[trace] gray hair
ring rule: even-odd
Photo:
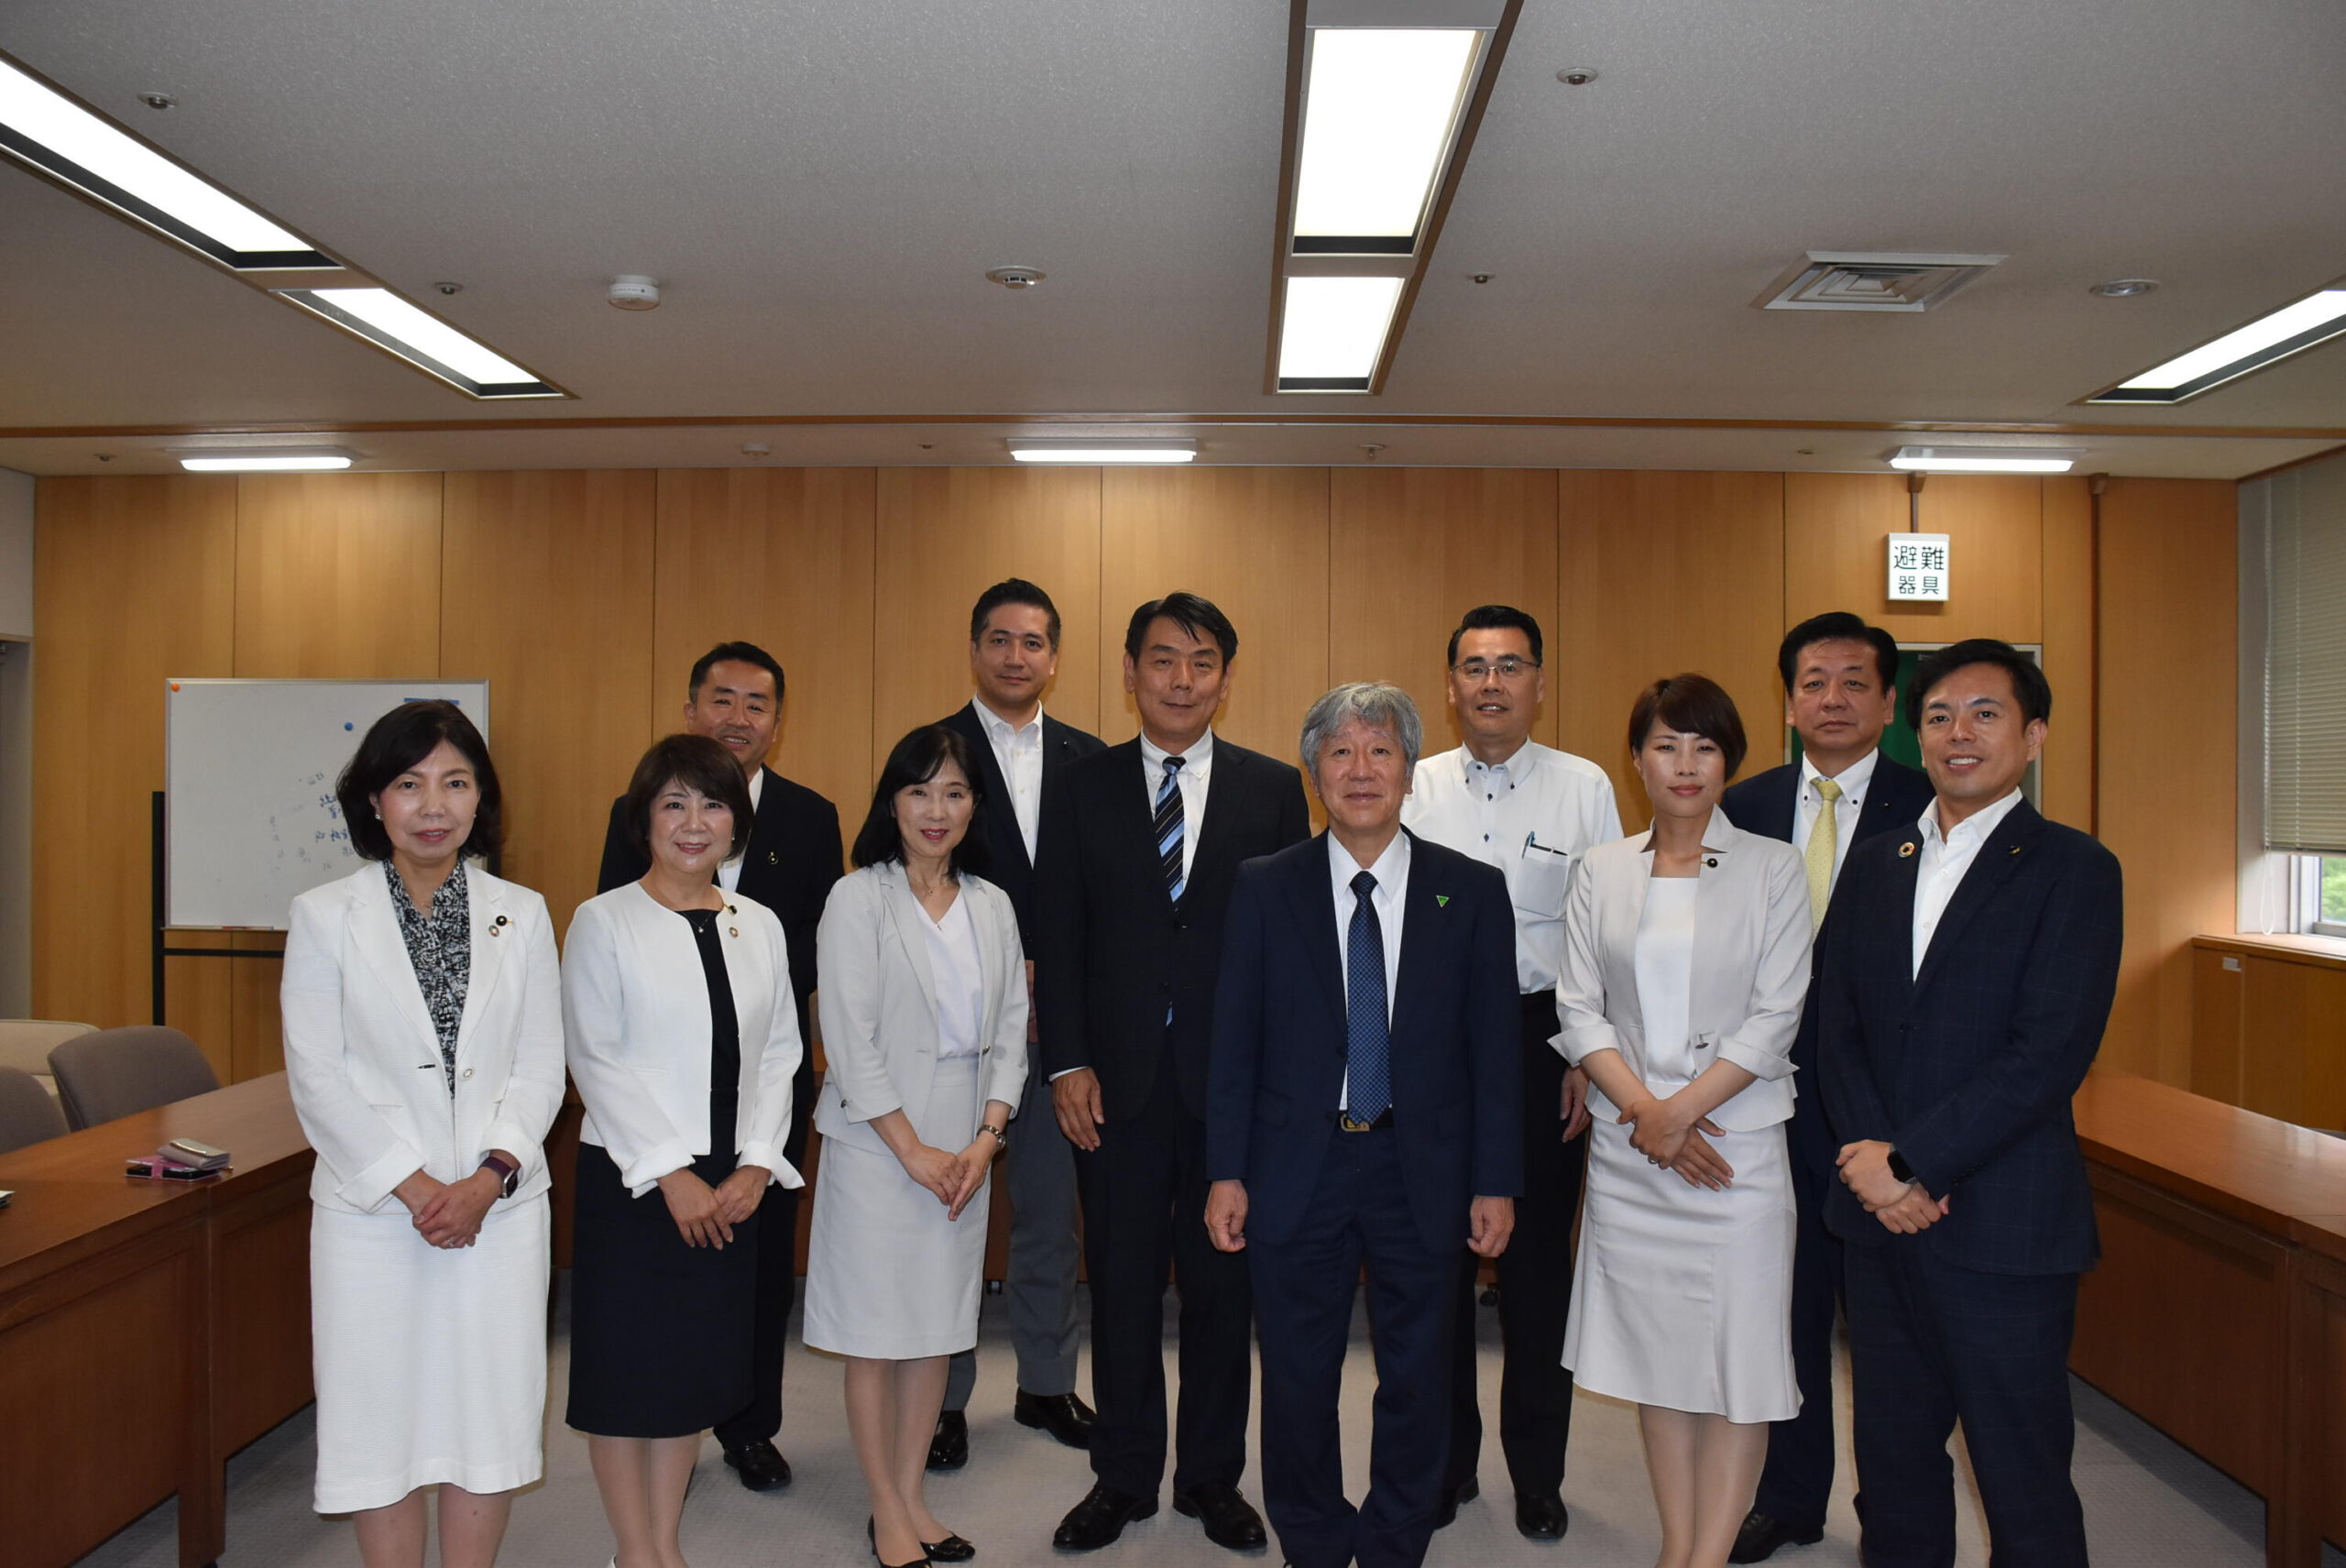
[[[1410,695],[1397,685],[1381,682],[1355,682],[1337,685],[1315,701],[1306,716],[1299,743],[1305,773],[1317,782],[1316,765],[1319,752],[1329,738],[1348,722],[1357,720],[1372,728],[1387,730],[1398,740],[1404,756],[1405,770],[1413,771],[1422,749],[1423,732],[1420,713]]]

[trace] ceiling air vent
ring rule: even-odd
[[[2007,257],[2001,255],[1948,255],[1812,251],[1783,274],[1754,302],[1770,310],[1868,312],[1922,312],[1939,303]]]

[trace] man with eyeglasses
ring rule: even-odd
[[[1516,1497],[1516,1528],[1529,1540],[1557,1540],[1570,1525],[1562,1494],[1573,1384],[1560,1360],[1573,1280],[1572,1234],[1584,1173],[1585,1081],[1550,1042],[1561,1030],[1553,994],[1562,951],[1564,895],[1573,865],[1586,848],[1622,836],[1611,780],[1596,764],[1529,739],[1545,693],[1542,634],[1535,618],[1511,606],[1485,605],[1468,611],[1449,639],[1449,697],[1464,744],[1418,763],[1403,821],[1414,834],[1499,868],[1511,895],[1522,1049],[1525,1178],[1511,1245],[1496,1262],[1504,1356],[1498,1430]],[[1449,1524],[1461,1503],[1475,1497],[1483,1425],[1477,1398],[1474,1302],[1480,1258],[1462,1254],[1453,1352],[1451,1443],[1437,1524]]]

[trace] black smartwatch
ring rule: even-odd
[[[1899,1151],[1892,1147],[1887,1157],[1887,1165],[1893,1177],[1903,1183],[1914,1184],[1918,1179],[1908,1162]]]

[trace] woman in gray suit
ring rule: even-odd
[[[1003,1148],[1025,1077],[1027,1003],[1016,917],[1006,894],[972,874],[983,843],[967,832],[983,791],[981,770],[960,735],[936,725],[909,733],[890,754],[850,857],[859,868],[834,887],[819,927],[817,1001],[828,1069],[814,1117],[824,1140],[815,1197],[803,1335],[807,1345],[848,1357],[845,1388],[850,1431],[872,1497],[871,1551],[882,1564],[965,1562],[975,1549],[935,1520],[922,1495],[927,1452],[943,1398],[948,1355],[974,1345],[987,1225],[987,1171]]]
[[[1638,1403],[1662,1534],[1659,1568],[1722,1568],[1754,1495],[1771,1423],[1798,1410],[1788,1331],[1794,1217],[1783,1126],[1793,1107],[1790,1054],[1806,990],[1810,931],[1803,860],[1789,844],[1736,829],[1717,805],[1747,747],[1733,700],[1707,677],[1688,674],[1656,682],[1638,700],[1629,727],[1630,751],[1654,808],[1650,832],[1587,850],[1567,892],[1558,1047],[1590,1076],[1591,1151],[1580,1253],[1562,1358],[1581,1387]]]

